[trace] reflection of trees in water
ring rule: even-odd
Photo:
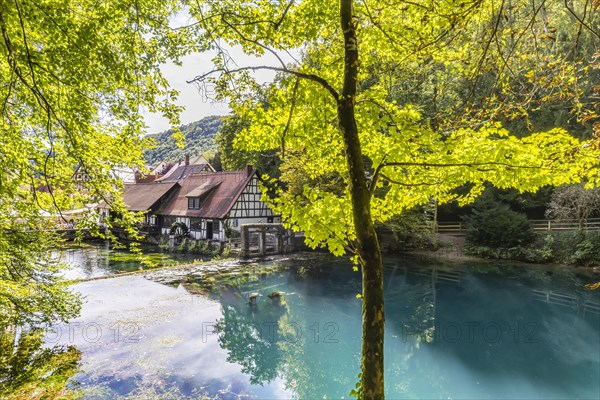
[[[387,269],[386,280],[386,385],[389,397],[411,398],[428,397],[485,396],[485,388],[479,389],[475,381],[491,376],[499,382],[515,371],[526,381],[534,382],[541,377],[548,387],[561,382],[552,370],[560,371],[572,383],[564,383],[575,393],[586,394],[584,389],[576,389],[573,382],[577,382],[583,387],[598,370],[597,358],[575,359],[585,353],[598,354],[598,345],[590,346],[599,329],[591,324],[599,319],[581,320],[574,310],[534,300],[530,290],[541,287],[569,292],[581,291],[583,280],[574,275],[576,271],[534,266],[530,268],[488,265],[467,267],[459,270],[454,266],[405,267],[401,264],[393,271]],[[220,294],[223,311],[221,345],[230,351],[229,360],[240,364],[255,385],[281,378],[297,398],[345,398],[356,382],[360,361],[360,301],[355,299],[354,276],[332,268],[310,274],[292,275],[288,278],[289,290],[296,291],[286,296],[287,305],[280,314],[270,315],[270,311],[277,310],[266,296],[260,297],[255,310],[248,305],[248,297],[235,289]],[[338,342],[326,343],[325,339],[330,331],[323,328],[327,322],[336,322]],[[485,335],[494,336],[496,325],[502,329],[502,340],[487,340]],[[251,287],[256,290],[274,282],[269,279]],[[517,344],[512,330],[516,324],[520,329]],[[490,392],[501,393],[497,387],[490,385]],[[523,329],[534,326],[538,331],[532,332]],[[240,285],[247,291],[249,284]],[[529,343],[532,338],[541,343]],[[535,360],[545,360],[542,366]],[[589,362],[587,369],[580,366]]]
[[[537,301],[532,294],[534,287],[574,294],[582,291],[582,280],[569,269],[535,266],[485,265],[471,267],[455,284],[450,281],[448,271],[433,268],[432,275],[407,273],[407,284],[401,284],[394,288],[386,299],[387,320],[390,324],[389,333],[397,335],[401,340],[388,341],[386,365],[388,387],[397,395],[408,398],[424,397],[435,393],[435,397],[476,397],[485,393],[484,384],[490,385],[488,393],[499,393],[496,386],[517,376],[521,379],[510,389],[527,397],[543,397],[542,385],[551,394],[554,385],[576,397],[586,397],[586,388],[592,380],[597,386],[598,318],[589,316],[588,321],[579,316],[574,308]],[[589,353],[597,355],[588,359],[584,355]],[[532,387],[522,382],[537,382]],[[568,361],[571,354],[571,359],[580,358],[575,362]],[[433,329],[433,336],[428,333],[429,328]]]
[[[279,377],[297,398],[336,398],[347,397],[357,380],[360,364],[360,336],[361,326],[360,303],[355,297],[360,285],[356,274],[328,268],[307,274],[293,275],[288,278],[300,295],[289,293],[286,307],[278,307],[265,296],[259,297],[256,308],[249,306],[247,296],[233,286],[220,287],[220,294],[223,316],[217,323],[220,345],[229,351],[228,361],[241,365],[243,372],[249,375],[253,385],[270,382]],[[398,348],[399,353],[391,355],[386,363],[388,369],[394,369],[396,378],[388,382],[405,382],[410,368],[414,367],[413,356],[422,341],[427,342],[433,333],[435,318],[435,283],[430,276],[426,278],[410,279],[410,284],[398,273],[402,281],[391,284],[398,293],[390,293],[398,314],[389,320],[400,333],[403,324],[409,324],[419,331],[401,343],[406,348]],[[241,284],[242,289],[247,290],[249,285]]]
[[[439,392],[443,394],[443,381],[439,379],[430,379],[435,370],[439,368],[436,364],[420,357],[418,363],[416,355],[435,339],[436,331],[437,266],[430,268],[418,268],[396,267],[386,278],[386,323],[389,334],[395,339],[387,341],[386,358],[387,387],[396,396],[401,395],[405,398],[417,398],[417,388],[427,381],[429,386],[437,386]]]
[[[251,384],[260,384],[273,381],[277,377],[282,356],[277,343],[281,340],[281,333],[279,329],[279,319],[287,313],[287,305],[283,302],[279,302],[269,299],[262,299],[255,305],[250,305],[247,299],[235,291],[234,287],[228,286],[221,290],[222,317],[215,325],[221,347],[228,350],[228,361],[238,363],[242,368],[242,372],[249,375]]]
[[[326,394],[330,397],[337,398],[347,395],[355,383],[359,368],[360,337],[346,334],[345,338],[353,337],[353,340],[342,340],[339,330],[356,328],[360,332],[360,314],[347,316],[350,322],[337,320],[333,322],[322,313],[323,308],[315,307],[318,303],[325,308],[326,299],[321,298],[317,300],[291,294],[287,301],[285,297],[279,302],[266,296],[259,297],[256,306],[250,306],[247,296],[232,286],[219,289],[223,316],[216,324],[220,346],[228,350],[228,361],[239,364],[243,372],[249,375],[251,384],[264,384],[280,378],[285,382],[285,388],[294,392],[296,398],[322,398]],[[356,374],[347,376],[348,365],[356,365]]]
[[[0,327],[0,398],[5,399],[69,398],[77,398],[77,393],[66,389],[68,379],[76,373],[79,361],[82,353],[73,346],[56,346],[52,348],[42,348],[43,342],[43,332],[39,330],[23,333],[17,338],[17,333],[15,329],[8,329],[2,330]]]

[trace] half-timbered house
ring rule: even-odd
[[[261,201],[261,194],[256,171],[248,167],[241,171],[237,171],[210,173],[204,171],[196,174],[191,173],[178,181],[180,186],[170,202],[160,212],[163,224],[161,229],[162,233],[170,234],[179,229],[189,233],[194,239],[206,239],[224,241],[235,231],[239,231],[241,225],[246,224],[265,222],[279,222],[279,218],[275,216],[267,204]]]
[[[172,182],[167,184],[144,183],[132,184],[124,184],[123,189],[122,196],[124,204],[130,212],[140,212],[144,214],[144,220],[140,231],[148,233],[155,234],[160,232],[160,228],[163,224],[162,215],[158,213],[172,200],[180,186],[177,182]],[[97,210],[99,214],[100,221],[109,218],[111,213],[110,207],[105,201],[101,201],[97,206]]]
[[[162,220],[161,210],[169,204],[176,194],[177,190],[180,186],[176,181],[171,183],[159,184],[152,183],[124,185],[123,197],[123,201],[129,211],[138,212],[143,212],[145,217],[144,221],[146,226],[150,228],[156,227],[158,229],[164,224]]]

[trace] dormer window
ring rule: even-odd
[[[211,181],[203,182],[203,183],[189,192],[185,195],[188,200],[188,209],[190,210],[201,209],[201,202],[216,188],[220,185],[221,181],[215,182]]]
[[[200,207],[200,198],[198,197],[188,197],[188,209],[199,209]]]

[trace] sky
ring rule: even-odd
[[[208,72],[212,69],[211,54],[203,54],[195,53],[182,58],[182,66],[177,66],[171,63],[163,66],[161,70],[173,89],[179,91],[178,104],[185,108],[181,115],[181,123],[185,125],[211,115],[229,115],[230,110],[226,102],[217,103],[207,99],[205,95],[199,92],[195,85],[186,83],[198,75]],[[230,48],[228,51],[239,67],[262,65],[278,65],[274,56],[266,55],[260,58],[245,55],[240,48]],[[148,126],[147,133],[158,133],[171,128],[167,119],[158,114],[147,113],[143,116]],[[259,82],[272,81],[275,74],[271,71],[258,71],[253,74]]]
[[[214,103],[207,99],[204,95],[200,93],[195,85],[186,83],[197,75],[211,70],[212,64],[210,60],[210,55],[196,54],[192,54],[183,58],[181,66],[177,66],[171,63],[164,65],[161,69],[165,77],[169,82],[171,87],[179,92],[178,102],[177,103],[185,108],[181,115],[181,123],[185,124],[202,119],[204,117],[212,115],[227,115],[230,111],[227,103]],[[148,127],[147,133],[157,133],[167,130],[171,127],[167,119],[160,114],[152,113],[145,113],[145,120]]]

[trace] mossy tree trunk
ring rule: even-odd
[[[341,22],[344,35],[345,52],[344,75],[344,86],[338,102],[338,114],[339,128],[343,137],[350,180],[350,191],[353,210],[353,216],[357,239],[358,253],[362,274],[362,354],[361,370],[362,399],[384,399],[384,309],[382,263],[380,248],[370,211],[370,199],[371,195],[365,174],[365,170],[355,115],[355,102],[357,87],[359,62],[356,23],[353,17],[353,0],[342,0],[340,11]]]

